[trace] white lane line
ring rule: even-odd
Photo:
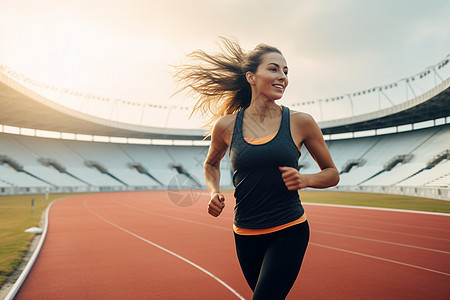
[[[417,246],[411,245],[392,242],[381,240],[374,239],[355,236],[351,235],[336,233],[325,231],[311,229],[311,232],[318,232],[333,235],[347,237],[355,239],[365,240],[375,242],[389,244],[393,245],[406,247],[423,250],[431,251],[446,254],[450,254],[450,252],[446,251],[428,248]],[[229,228],[213,225],[192,220],[184,218],[171,216],[169,215],[158,213],[126,204],[120,202],[116,200],[111,200],[120,205],[148,213],[150,213],[164,217],[178,220],[191,223],[205,226],[217,229],[229,231],[232,228]]]
[[[130,235],[147,243],[167,253],[172,255],[194,267],[203,272],[221,284],[235,295],[239,299],[246,300],[239,294],[231,287],[222,280],[210,272],[189,260],[174,252],[170,250],[148,240],[110,221],[97,214],[88,207],[86,203],[86,199],[84,199],[83,202],[86,209],[92,214],[103,221]]]
[[[57,202],[70,197],[65,197],[53,200],[48,206],[45,211],[44,218],[44,225],[43,232],[37,245],[29,261],[9,292],[3,300],[12,300],[20,289],[29,274],[35,263],[38,257],[46,238],[48,230],[49,222],[49,215],[51,207]]]
[[[421,214],[434,215],[445,216],[450,217],[450,214],[448,213],[429,212],[423,211],[408,210],[402,209],[396,209],[386,208],[374,207],[364,206],[350,205],[328,204],[322,203],[304,202],[302,201],[303,204],[315,206],[327,206],[331,207],[352,208],[358,209],[373,210],[388,211],[393,212],[412,213]]]
[[[405,244],[398,243],[381,240],[374,239],[361,237],[351,235],[336,233],[326,231],[316,230],[312,230],[310,231],[333,235],[345,237],[375,242],[393,245],[407,247],[422,250],[437,252],[445,254],[450,254],[450,252],[446,251],[439,250],[427,248]]]
[[[310,242],[309,244],[334,250],[353,254],[365,257],[384,261],[402,265],[418,269],[448,276],[450,276],[450,274],[418,266],[405,263],[397,261],[379,257],[366,254],[348,250],[338,248]],[[194,222],[190,220],[182,218],[176,218],[180,220],[193,223],[196,223],[200,225],[206,225],[206,224],[198,222]],[[229,229],[224,227],[214,226],[215,228],[225,230],[231,230]],[[157,214],[159,215],[170,218],[170,216],[162,214]],[[140,209],[138,210],[147,211],[144,209]],[[311,229],[312,232],[317,231]]]
[[[369,258],[380,260],[401,265],[418,269],[435,273],[447,276],[450,276],[450,274],[418,266],[405,263],[393,260],[383,258],[375,256],[365,254],[353,251],[338,248],[310,242],[309,244],[338,251],[344,252]]]
[[[408,224],[404,224],[391,222],[370,220],[366,218],[362,219],[350,213],[345,214],[335,214],[332,216],[327,216],[327,218],[342,219],[349,219],[343,216],[345,215],[350,216],[355,220],[362,221],[366,223],[370,223],[388,225],[411,228],[424,229],[437,231],[450,232],[450,229],[446,228],[427,227],[418,225]],[[413,213],[431,215],[446,216],[450,216],[450,214],[438,213],[432,213],[416,211],[400,210],[386,209],[380,208],[366,207],[356,206],[338,205],[330,204],[308,203],[304,203],[306,207],[309,205],[330,207],[347,208],[359,209],[372,210],[386,211],[391,212],[391,211],[405,213]]]
[[[363,229],[363,230],[380,232],[394,234],[398,235],[416,237],[426,239],[438,240],[445,241],[450,241],[450,239],[434,237],[427,236],[423,235],[401,232],[389,230],[385,230],[366,227],[360,226],[358,226],[359,229]],[[355,226],[353,225],[349,225],[334,223],[325,222],[317,221],[315,219],[314,224],[318,224],[335,226],[340,227],[355,228]]]
[[[355,221],[362,223],[366,223],[386,225],[390,225],[391,227],[395,227],[406,228],[410,230],[412,229],[425,230],[430,230],[440,232],[450,232],[450,229],[445,228],[429,227],[421,225],[405,224],[391,222],[370,220],[366,218],[365,219],[358,216],[353,215],[349,214],[345,214],[349,217],[345,217],[344,214],[342,214],[338,216],[317,216],[314,218],[331,219],[331,218],[341,220],[347,220],[350,218]]]

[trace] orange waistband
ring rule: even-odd
[[[291,222],[281,225],[273,227],[261,229],[252,229],[242,228],[238,227],[233,224],[233,230],[236,234],[243,235],[258,235],[270,233],[278,231],[289,227],[295,225],[302,223],[306,221],[306,214],[304,214],[299,218]]]

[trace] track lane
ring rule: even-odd
[[[212,278],[222,285],[227,289],[239,299],[243,300],[244,298],[231,287],[222,280],[210,272],[182,256],[162,246],[140,236],[134,233],[99,215],[91,210],[88,206],[85,199],[84,205],[90,212],[105,222],[132,236],[149,244],[185,262],[204,273]]]
[[[439,267],[439,272],[445,273],[449,264],[447,254],[418,248],[425,244],[445,252],[450,251],[445,230],[439,230],[439,223],[445,221],[441,226],[449,226],[449,217],[433,219],[432,226],[424,226],[418,235],[416,227],[428,223],[430,215],[412,216],[404,218],[399,222],[399,213],[392,214],[385,211],[370,211],[366,216],[366,211],[353,208],[319,207],[305,203],[305,207],[312,230],[311,240],[300,275],[288,299],[378,299],[381,295],[386,299],[444,299],[449,291],[449,276],[424,270]],[[31,295],[36,299],[36,294],[25,294],[38,285],[41,296],[50,290],[67,294],[70,289],[77,287],[103,299],[105,295],[119,295],[129,282],[137,295],[154,295],[153,299],[223,299],[230,299],[231,292],[203,273],[203,277],[175,259],[169,259],[162,252],[129,240],[119,229],[105,228],[105,222],[91,215],[73,200],[61,201],[62,205],[52,209],[49,234],[37,263],[19,294],[20,298]],[[233,199],[231,194],[227,195],[227,207],[219,218],[214,218],[206,214],[207,197],[201,197],[197,203],[190,207],[177,207],[170,202],[165,191],[155,192],[109,193],[88,196],[87,202],[92,211],[141,237],[172,251],[201,266],[228,284],[247,300],[252,297],[237,264],[231,228]],[[92,264],[98,267],[93,271],[87,271],[80,266]],[[84,237],[71,237],[77,232],[83,232]],[[104,283],[89,284],[103,278]],[[79,251],[74,248],[80,244],[84,245]],[[396,244],[407,243],[411,248]],[[42,273],[49,281],[42,281]],[[440,258],[435,255],[440,253],[446,259]],[[57,216],[67,210],[71,212]],[[70,272],[72,280],[66,278]],[[106,294],[108,289],[115,293]],[[66,249],[70,244],[74,249]],[[411,228],[413,233],[404,229]],[[365,226],[359,232],[359,226]],[[96,289],[103,293],[91,291]]]
[[[233,299],[233,294],[209,276],[176,257],[158,249],[105,222],[82,207],[86,197],[75,199],[65,200],[55,204],[50,217],[49,239],[45,241],[43,250],[37,262],[16,299],[178,299]],[[147,237],[162,231],[160,226],[170,229],[176,228],[156,219],[140,218],[128,211],[120,210],[108,199],[96,199],[89,196],[87,202],[92,201],[97,203],[97,208],[106,216],[125,226],[134,226],[133,230],[149,228],[146,232]],[[182,231],[173,238],[189,238]],[[162,234],[163,239],[168,240],[167,234]],[[228,260],[235,261],[234,257]]]

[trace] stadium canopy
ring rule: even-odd
[[[125,123],[110,120],[90,115],[71,109],[47,99],[28,88],[0,74],[0,124],[24,128],[91,135],[134,138],[157,139],[200,140],[204,139],[204,130],[200,129],[180,129],[152,127]]]
[[[447,78],[446,80],[431,90],[413,99],[391,107],[370,113],[342,119],[320,122],[319,124],[324,134],[337,134],[341,133],[361,131],[391,127],[428,121],[450,116],[450,78]]]
[[[22,84],[0,72],[0,124],[23,128],[80,134],[118,137],[152,139],[193,140],[204,140],[204,129],[198,129],[154,127],[120,122],[98,117],[74,110],[50,100]],[[384,128],[416,123],[450,116],[450,78],[446,78],[439,84],[430,90],[408,101],[369,113],[357,115],[340,119],[318,122],[324,134],[335,134]]]

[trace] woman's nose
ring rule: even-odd
[[[279,77],[279,79],[286,80],[287,79],[287,75],[283,72],[280,72]]]

